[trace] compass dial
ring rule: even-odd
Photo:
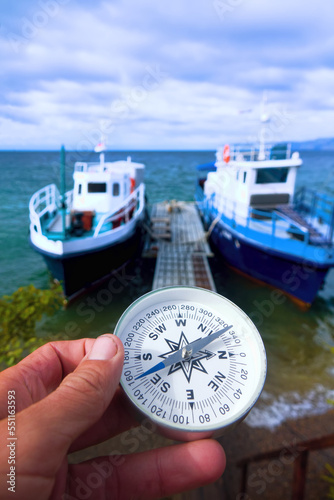
[[[125,351],[125,357],[121,384],[130,401],[142,419],[149,419],[160,432],[174,439],[189,440],[218,435],[245,417],[260,395],[266,377],[266,356],[261,336],[248,316],[232,302],[218,294],[201,288],[177,286],[152,291],[137,300],[122,314],[114,333],[121,338]]]

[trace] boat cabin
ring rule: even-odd
[[[228,162],[224,161],[221,151],[217,151],[216,172],[209,172],[204,187],[205,197],[216,196],[216,206],[219,211],[224,212],[226,205],[233,206],[239,215],[248,216],[249,208],[264,211],[271,211],[280,205],[291,204],[294,195],[297,170],[302,162],[297,152],[280,159],[274,158],[266,153],[261,160],[258,154],[247,152],[233,151]]]
[[[75,165],[74,178],[73,201],[72,209],[76,211],[98,211],[98,213],[105,213],[113,210],[125,200],[143,180],[143,175],[144,165],[131,162],[130,156],[127,161],[120,161],[109,163],[87,163],[77,162]]]

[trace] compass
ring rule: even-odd
[[[148,419],[157,431],[172,439],[188,441],[208,437],[216,437],[246,417],[260,395],[266,378],[266,354],[260,334],[250,318],[237,306],[226,298],[216,293],[202,288],[183,286],[174,286],[155,290],[142,296],[126,309],[116,325],[115,333],[123,342],[125,353],[121,384],[133,408],[142,420]]]

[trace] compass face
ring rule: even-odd
[[[194,287],[167,287],[147,294],[135,301],[123,314],[114,330],[124,343],[125,358],[121,384],[132,404],[143,418],[147,418],[155,424],[156,428],[173,439],[188,440],[217,435],[245,417],[260,395],[266,376],[266,355],[260,334],[248,316],[232,302],[214,292]]]

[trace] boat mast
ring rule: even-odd
[[[99,143],[95,146],[94,151],[101,154],[99,155],[100,161],[100,166],[102,170],[103,170],[105,159],[104,151],[106,151],[106,145],[105,136],[101,134],[101,138]]]
[[[65,241],[66,235],[66,205],[65,201],[66,189],[65,168],[65,149],[63,145],[61,148],[60,154],[61,172],[61,204],[62,226],[62,236]]]
[[[265,160],[265,140],[267,132],[267,125],[270,121],[270,117],[266,110],[267,98],[267,94],[268,93],[264,92],[261,104],[261,110],[260,119],[262,126],[261,125],[260,135],[260,139],[259,154],[258,159],[261,160]]]

